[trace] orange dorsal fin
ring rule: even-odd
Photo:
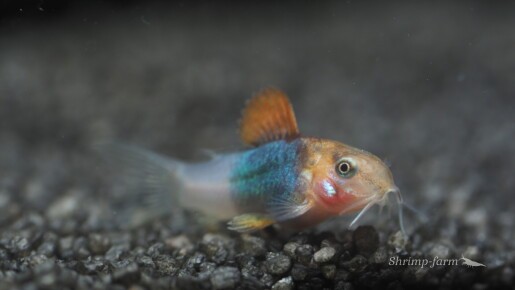
[[[293,109],[286,95],[278,89],[268,88],[260,92],[248,101],[241,120],[240,129],[241,138],[245,144],[256,146],[273,141],[284,139],[290,139],[298,136],[299,132]]]

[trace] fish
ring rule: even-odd
[[[402,207],[404,203],[399,189],[396,185],[389,167],[379,158],[371,153],[334,140],[304,136],[300,133],[292,105],[284,92],[275,88],[266,88],[253,96],[247,103],[240,122],[240,136],[246,147],[242,151],[214,154],[209,160],[191,163],[163,156],[135,146],[117,143],[102,144],[100,149],[108,159],[117,160],[128,184],[118,216],[125,223],[137,225],[184,208],[201,212],[219,221],[227,221],[228,229],[242,233],[254,232],[274,225],[295,230],[302,230],[314,226],[328,219],[344,215],[357,214],[348,227],[353,227],[373,205],[384,205],[390,193],[396,196],[399,210],[399,222],[401,230],[404,234]]]

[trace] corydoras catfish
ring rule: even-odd
[[[249,148],[240,152],[217,154],[205,162],[189,163],[166,157],[133,146],[117,144],[101,145],[102,150],[108,158],[121,160],[132,186],[126,193],[126,205],[118,217],[130,224],[136,224],[158,217],[178,208],[186,208],[200,211],[220,220],[227,220],[229,229],[241,232],[251,232],[276,224],[297,230],[313,226],[335,216],[357,213],[350,226],[358,221],[363,214],[375,204],[383,205],[389,193],[397,195],[401,229],[404,233],[402,222],[402,197],[389,169],[381,159],[370,153],[333,140],[301,136],[292,107],[286,95],[279,90],[270,88],[262,91],[249,100],[244,110],[240,126],[241,139]]]

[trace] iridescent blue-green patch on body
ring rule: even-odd
[[[272,197],[280,195],[291,195],[296,189],[300,160],[299,156],[300,152],[301,141],[297,140],[290,142],[281,140],[269,143],[242,153],[233,170],[230,179],[232,196],[237,205],[243,210],[251,212],[262,212],[266,210],[265,205]]]

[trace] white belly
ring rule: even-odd
[[[184,207],[201,211],[218,219],[229,219],[239,214],[232,200],[229,180],[232,169],[239,154],[229,154],[225,155],[220,155],[209,161],[205,162],[185,165],[181,173],[184,188],[180,196],[180,202]]]

